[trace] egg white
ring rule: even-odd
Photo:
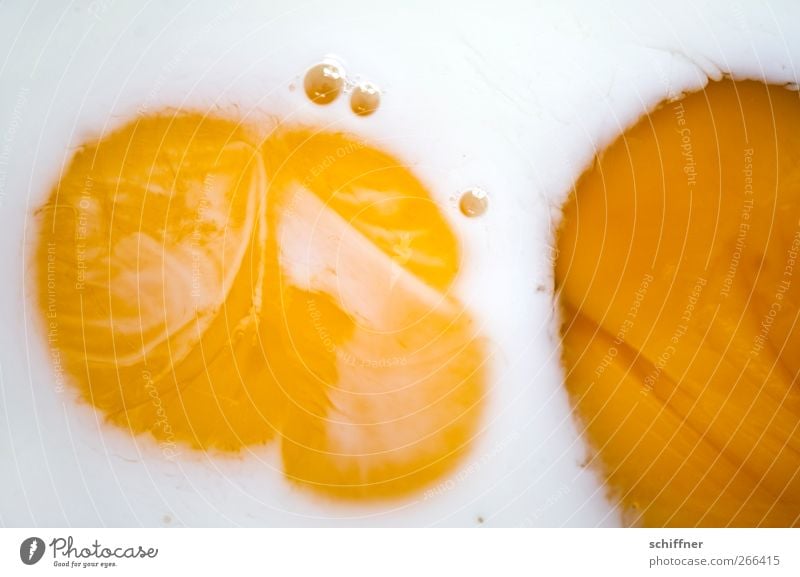
[[[726,75],[797,85],[800,47],[800,7],[791,2],[710,2],[700,7],[687,0],[646,4],[630,0],[608,3],[554,1],[536,7],[527,2],[466,3],[458,0],[382,3],[354,0],[332,2],[242,1],[225,8],[214,1],[127,3],[97,0],[63,4],[54,0],[32,4],[21,1],[0,4],[0,230],[6,265],[0,300],[0,461],[7,464],[0,478],[0,523],[5,525],[72,526],[458,525],[615,526],[622,518],[596,473],[581,466],[588,453],[563,388],[552,281],[552,244],[560,207],[572,184],[596,153],[656,104]],[[414,498],[368,505],[332,502],[291,486],[281,475],[275,446],[249,448],[237,457],[183,451],[178,459],[165,459],[153,440],[103,425],[102,416],[76,400],[74,390],[58,383],[34,298],[33,254],[37,228],[31,214],[44,200],[77,146],[122,124],[135,115],[167,108],[214,109],[266,127],[285,121],[357,133],[407,162],[433,193],[461,240],[464,261],[455,291],[470,304],[495,349],[485,430],[461,468]],[[303,96],[302,75],[306,68],[331,55],[341,60],[351,78],[374,82],[384,91],[380,110],[366,119],[351,114],[345,97],[323,108]],[[477,186],[490,193],[488,213],[468,220],[458,212],[458,192]]]

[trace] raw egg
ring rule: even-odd
[[[565,210],[558,241],[559,255],[556,273],[564,315],[562,327],[567,386],[589,438],[597,449],[596,461],[634,522],[652,526],[792,526],[800,522],[800,366],[792,353],[798,341],[800,283],[795,278],[800,239],[800,94],[782,87],[725,80],[660,107],[610,146],[577,184]]]
[[[798,225],[798,9],[788,1],[763,6],[678,2],[655,7],[627,0],[603,6],[581,1],[493,7],[451,2],[434,14],[423,1],[397,7],[354,0],[336,3],[273,1],[222,6],[206,1],[148,7],[94,1],[65,7],[4,5],[0,26],[7,61],[0,69],[0,232],[8,263],[0,297],[5,327],[0,331],[0,458],[9,465],[0,480],[2,524],[28,526],[795,526],[800,516],[796,334]]]
[[[453,467],[475,436],[485,394],[486,346],[468,311],[447,292],[458,270],[459,251],[453,234],[422,184],[393,158],[345,135],[283,127],[259,144],[240,124],[195,113],[141,118],[77,153],[41,211],[43,233],[38,254],[42,315],[54,319],[49,335],[84,399],[102,411],[106,419],[135,433],[149,433],[172,452],[181,444],[200,450],[234,451],[275,440],[280,446],[286,478],[322,492],[367,498],[410,491]]]

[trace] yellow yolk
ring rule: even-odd
[[[450,292],[460,261],[456,238],[425,188],[397,159],[350,137],[301,128],[280,130],[261,141],[252,130],[228,120],[187,113],[142,118],[78,151],[42,210],[38,265],[40,302],[51,345],[57,346],[79,392],[114,423],[136,433],[150,432],[168,452],[180,446],[231,451],[273,440],[280,444],[285,476],[330,495],[369,498],[411,492],[455,466],[476,435],[484,396],[486,348],[470,315]]]
[[[788,526],[800,524],[800,328],[797,323],[800,301],[800,98],[796,92],[752,82],[721,81],[676,102],[667,103],[637,124],[600,156],[578,183],[566,207],[558,239],[557,281],[563,313],[563,349],[569,393],[594,450],[593,462],[599,464],[614,494],[625,506],[631,523],[652,526]]]

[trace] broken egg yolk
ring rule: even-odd
[[[797,92],[753,82],[725,80],[661,107],[634,126],[604,152],[577,183],[565,209],[559,233],[556,278],[562,310],[563,353],[567,386],[582,428],[593,446],[591,462],[599,467],[631,524],[654,526],[793,526],[800,523],[800,330],[800,99]]]
[[[115,424],[136,433],[152,433],[165,452],[187,447],[231,453],[272,441],[279,444],[285,477],[320,492],[347,498],[387,497],[409,493],[452,469],[477,435],[485,385],[486,346],[471,315],[451,292],[461,256],[453,233],[423,184],[397,159],[348,135],[284,127],[263,138],[240,123],[193,113],[143,117],[78,150],[40,212],[41,228],[37,256],[39,299],[50,345],[56,349],[80,395]]]

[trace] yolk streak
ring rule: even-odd
[[[271,441],[280,443],[285,476],[322,492],[343,497],[395,496],[412,491],[454,467],[477,432],[484,391],[486,348],[470,315],[449,292],[460,263],[455,237],[425,188],[398,160],[348,136],[299,128],[279,130],[262,141],[246,125],[193,113],[143,117],[77,152],[40,213],[42,220],[38,253],[39,299],[49,335],[81,396],[103,412],[110,421],[136,434],[149,432],[167,449],[181,444],[230,452]]]
[[[653,526],[792,526],[800,524],[800,326],[800,99],[797,92],[753,82],[725,81],[656,109],[604,152],[577,184],[566,208],[558,239],[559,255],[556,272],[563,312],[562,335],[569,393],[611,489],[627,510],[631,523]]]

